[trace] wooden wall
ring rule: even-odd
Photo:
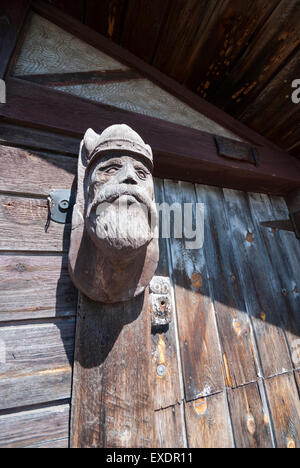
[[[47,197],[51,188],[71,188],[76,168],[76,153],[78,142],[71,139],[1,123],[0,172],[0,333],[0,447],[50,446],[64,447],[68,445],[69,429],[69,419],[77,294],[68,275],[67,257],[69,238],[69,226],[50,223],[49,230],[45,231],[48,215]],[[70,143],[74,149],[72,155],[67,154],[71,149]]]
[[[168,329],[152,334],[152,374],[154,395],[155,447],[300,447],[300,361],[297,354],[300,329],[299,312],[299,277],[300,255],[299,243],[292,233],[262,227],[260,222],[289,217],[283,198],[169,180],[156,179],[156,202],[179,203],[202,203],[204,207],[204,244],[202,249],[192,250],[186,249],[186,239],[160,239],[160,261],[157,274],[170,277],[173,285],[174,317]],[[75,177],[79,140],[63,129],[56,133],[8,120],[0,122],[0,292],[2,300],[0,306],[0,446],[5,447],[68,447],[70,406],[77,296],[66,271],[70,226],[51,223],[46,230],[48,215],[47,196],[54,188],[71,188]],[[166,368],[165,376],[158,376],[156,367],[162,363]],[[143,106],[144,95],[140,95],[139,106]],[[36,60],[29,57],[29,66]]]

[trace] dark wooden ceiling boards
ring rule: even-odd
[[[71,2],[67,0],[44,0],[78,19],[91,28],[109,38],[170,77],[183,84],[189,89],[273,141],[296,156],[300,157],[300,105],[293,104],[291,98],[292,91],[291,84],[294,79],[300,79],[300,0],[163,0],[81,0]]]

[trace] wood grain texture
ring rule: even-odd
[[[187,0],[183,2],[180,0],[172,0],[171,9],[169,6],[167,17],[164,26],[162,30],[160,40],[152,64],[160,70],[175,79],[179,82],[183,82],[187,74],[191,69],[191,65],[192,57],[195,52],[195,45],[199,43],[204,34],[213,11],[218,10],[218,2],[213,0],[209,2],[201,0]]]
[[[67,447],[67,442],[69,423],[69,417],[70,405],[62,405],[60,406],[53,406],[35,410],[18,412],[7,415],[0,415],[0,448],[23,448],[27,447],[38,448],[40,447],[55,448]]]
[[[68,272],[68,261],[66,256],[20,256],[0,255],[0,293],[1,297],[0,310],[0,321],[8,321],[71,316],[75,316],[77,307],[77,292],[71,282]]]
[[[258,167],[246,163],[227,160],[218,156],[213,136],[207,133],[184,127],[168,122],[132,113],[85,100],[41,86],[10,78],[7,83],[8,101],[7,105],[0,109],[0,115],[19,121],[24,121],[53,131],[57,130],[80,137],[85,132],[87,127],[94,127],[97,121],[98,130],[102,130],[117,121],[123,121],[133,128],[142,136],[144,140],[150,143],[154,151],[154,158],[155,176],[164,177],[169,177],[220,186],[242,188],[246,190],[280,194],[298,187],[300,182],[300,169],[295,158],[284,153],[276,152],[267,147],[259,148],[260,163]],[[43,103],[47,103],[47,112]],[[64,112],[67,107],[68,113]]]
[[[1,2],[0,11],[0,78],[4,78],[8,65],[14,51],[20,31],[24,22],[29,9],[30,1],[28,0],[5,0]]]
[[[71,379],[74,343],[74,328],[75,324],[73,319],[58,320],[54,323],[20,325],[0,327],[1,358],[0,371],[0,409],[16,408],[22,406],[31,405],[56,400],[70,398],[71,390]]]
[[[180,405],[176,405],[157,411],[155,411],[154,415],[155,427],[155,437],[153,447],[158,448],[174,448],[179,449],[185,447],[182,432],[182,423],[181,410]]]
[[[263,23],[244,52],[242,57],[231,70],[228,77],[222,84],[222,92],[219,91],[217,99],[220,106],[226,105],[226,110],[237,118],[243,111],[259,94],[269,82],[283,67],[289,60],[294,51],[296,51],[300,43],[299,21],[300,19],[300,6],[298,1],[282,0],[279,2],[263,2],[269,11],[274,10]],[[250,16],[255,25],[257,24],[257,16],[254,11]],[[251,2],[251,6],[247,5],[250,13],[252,5],[255,9],[255,2]],[[259,19],[264,18],[260,8]],[[267,121],[267,113],[263,112]],[[293,107],[291,100],[290,107]]]
[[[126,69],[127,67],[81,40],[42,17],[33,13],[30,18],[30,22],[25,37],[22,47],[16,59],[15,65],[12,73],[16,75],[54,73],[65,73],[97,70],[101,71],[119,69]]]
[[[2,191],[13,193],[23,193],[44,196],[48,196],[52,190],[65,188],[70,190],[75,177],[77,165],[76,159],[66,156],[61,156],[30,150],[30,151],[4,146],[0,146],[0,186]]]
[[[60,252],[68,250],[69,241],[70,225],[64,225],[51,222],[47,232],[44,232],[48,217],[48,205],[46,199],[24,198],[26,197],[0,195],[0,250],[9,251],[43,251]]]
[[[153,443],[153,432],[154,414],[152,390],[150,320],[147,293],[125,303],[110,305],[95,303],[81,295],[78,313],[75,352],[75,358],[73,382],[71,436],[71,447],[151,447]]]
[[[228,396],[231,416],[233,427],[235,442],[237,448],[273,448],[270,429],[270,422],[265,408],[264,408],[257,383],[253,383],[239,388],[233,389],[228,391]]]
[[[43,150],[75,156],[78,156],[80,142],[79,138],[73,138],[69,136],[56,133],[52,133],[31,128],[0,122],[0,141],[2,145],[9,146],[26,147],[34,149]]]
[[[260,232],[269,261],[269,276],[273,285],[274,296],[287,339],[292,356],[294,342],[298,339],[300,332],[300,321],[299,312],[300,308],[299,281],[300,257],[300,244],[293,233],[260,226],[261,222],[274,219],[289,219],[289,213],[285,201],[280,197],[271,197],[261,194],[248,194],[252,216]],[[299,368],[300,364],[294,362],[294,366]]]
[[[234,444],[227,401],[225,392],[186,403],[186,419],[188,438],[188,448],[233,448]]]
[[[176,316],[174,308],[176,304],[173,304],[173,313],[171,323],[167,326],[152,330],[151,338],[152,344],[152,365],[153,379],[154,409],[156,410],[174,405],[182,401],[183,395],[181,395],[180,372],[177,353],[176,336]],[[167,244],[168,240],[162,238],[160,232],[159,245],[159,263],[155,275],[168,277],[172,276],[169,270],[169,254]],[[161,204],[164,200],[164,189],[162,180],[155,179],[155,202]],[[157,367],[161,364],[165,365],[167,371],[163,376],[159,376],[157,372]]]
[[[121,39],[121,45],[138,57],[147,62],[151,62],[157,46],[160,41],[161,32],[165,29],[165,17],[168,10],[174,7],[169,0],[162,2],[159,0],[153,0],[150,2],[146,0],[131,0],[128,4],[126,15],[123,27],[123,33]]]
[[[101,0],[101,3],[97,0],[87,0],[86,5],[86,13],[85,24],[92,29],[114,41],[119,42],[123,26],[124,18],[126,10],[128,4],[128,0]]]
[[[185,394],[186,400],[191,400],[217,392],[223,389],[225,384],[222,368],[222,360],[218,335],[216,326],[214,309],[209,289],[207,267],[202,249],[186,249],[186,243],[187,239],[174,237],[174,232],[171,231],[171,251],[173,270],[173,279],[175,290],[176,305],[179,327],[179,337],[182,360]],[[174,203],[178,203],[177,208],[184,207],[184,203],[196,203],[195,187],[191,184],[169,181],[165,181],[165,200],[170,206]],[[183,219],[178,217],[173,221],[176,226],[181,225]]]
[[[196,185],[197,203],[203,203],[205,207],[204,255],[209,273],[209,282],[218,324],[218,329],[222,348],[222,352],[225,368],[227,386],[234,387],[248,383],[256,380],[258,367],[253,352],[255,338],[252,333],[251,326],[245,304],[237,266],[234,259],[232,241],[229,223],[226,217],[223,193],[221,189]]]
[[[265,382],[272,419],[278,448],[300,448],[300,404],[299,397],[293,373],[277,376]]]
[[[247,310],[251,318],[261,364],[263,376],[268,377],[291,370],[292,366],[289,355],[285,334],[282,328],[282,321],[274,293],[273,274],[266,250],[260,232],[252,218],[246,194],[224,189],[226,211],[231,228],[231,238],[235,260],[238,267],[238,274],[241,281],[242,290]]]

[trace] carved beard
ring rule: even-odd
[[[94,200],[90,205],[87,212],[87,229],[94,243],[106,253],[115,254],[119,255],[121,251],[127,255],[138,253],[139,249],[148,245],[153,238],[154,233],[157,223],[157,214],[155,205],[145,190],[138,187],[130,186],[125,184],[107,186],[98,192]]]

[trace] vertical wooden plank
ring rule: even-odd
[[[86,9],[85,24],[94,30],[113,40],[115,42],[119,42],[122,32],[125,14],[128,0],[100,0],[86,0]]]
[[[72,403],[71,440],[71,447],[151,447],[153,443],[153,424],[154,416],[152,394],[151,352],[150,329],[150,317],[148,303],[148,291],[145,295],[141,295],[129,302],[112,305],[96,303],[81,295],[79,305],[76,337]]]
[[[0,78],[4,78],[8,64],[11,58],[17,42],[17,38],[29,9],[30,1],[28,0],[2,0],[0,8]]]
[[[203,398],[190,402],[186,403],[186,415],[188,438],[188,446],[191,448],[232,448],[234,444],[225,391],[218,394]]]
[[[155,431],[154,448],[184,448],[184,441],[182,435],[182,425],[181,410],[180,405],[175,405],[155,412],[154,418],[155,424]]]
[[[257,229],[261,234],[270,265],[269,272],[269,276],[272,281],[277,308],[280,312],[280,316],[282,321],[289,346],[291,354],[293,353],[294,344],[298,338],[300,333],[300,318],[299,314],[300,306],[300,284],[299,280],[300,262],[300,245],[293,232],[281,231],[261,226],[261,222],[267,221],[289,219],[289,215],[287,207],[284,200],[280,197],[272,197],[262,194],[248,194],[253,218],[256,223]],[[294,362],[294,366],[300,368],[300,363]]]
[[[180,379],[179,374],[179,365],[177,356],[176,341],[176,329],[175,324],[176,316],[174,310],[170,325],[156,329],[152,329],[152,359],[153,379],[154,409],[156,410],[174,405],[178,403],[182,400]],[[160,236],[159,241],[159,263],[156,272],[156,276],[161,276],[170,277],[167,240]],[[155,179],[155,199],[157,204],[163,203],[163,180]],[[162,364],[166,367],[166,373],[162,376],[158,375],[157,367]]]
[[[165,16],[168,9],[172,7],[169,0],[162,2],[159,0],[151,0],[151,3],[147,0],[131,0],[128,3],[121,41],[121,45],[146,62],[150,63],[155,52],[158,41],[160,41],[160,36],[161,30],[164,24]]]
[[[204,256],[203,249],[187,249],[185,239],[181,238],[175,238],[171,230],[171,251],[176,304],[179,328],[179,337],[184,378],[185,395],[187,400],[192,400],[224,389],[224,379],[222,367],[222,362],[213,305],[210,295],[206,262]],[[180,218],[174,223],[178,229],[182,224],[182,220],[179,209],[183,210],[185,202],[191,204],[195,208],[196,198],[195,187],[191,184],[165,180],[165,200],[169,207],[174,206]]]
[[[197,185],[197,201],[205,204],[205,217],[204,250],[214,302],[226,373],[227,385],[233,387],[245,384],[256,380],[257,374],[254,352],[254,339],[242,292],[239,276],[233,253],[233,249],[229,226],[225,213],[223,191],[217,188]]]
[[[275,433],[277,444],[279,448],[300,448],[300,404],[298,390],[295,383],[294,375],[291,373],[273,377],[265,382]]]
[[[281,317],[274,296],[272,278],[270,274],[270,266],[260,234],[255,225],[252,218],[246,193],[224,189],[225,203],[229,223],[231,227],[231,236],[234,255],[237,263],[247,309],[251,317],[257,345],[260,356],[261,365],[263,376],[268,377],[282,373],[292,369],[292,367],[285,335],[281,327]]]
[[[257,383],[253,383],[248,385],[234,389],[230,389],[228,392],[228,396],[232,421],[235,441],[237,448],[272,448],[272,441],[270,427],[270,423],[267,412],[265,411]]]

